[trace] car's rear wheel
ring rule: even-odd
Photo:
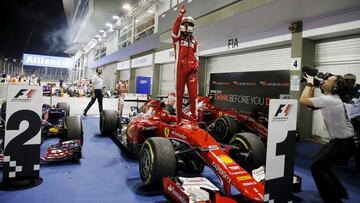
[[[261,166],[265,165],[266,152],[264,144],[262,142],[258,136],[254,134],[246,132],[242,132],[244,133],[239,133],[235,134],[233,138],[231,139],[230,144],[235,146],[237,148],[235,149],[230,150],[229,154],[231,158],[235,160],[239,165],[249,172]]]
[[[80,116],[70,116],[65,118],[65,124],[64,126],[66,130],[65,136],[65,140],[77,140],[75,139],[81,140],[81,145],[83,142],[83,129],[82,125],[81,118]]]
[[[215,121],[215,125],[214,130],[212,134],[216,140],[220,141],[218,142],[228,143],[231,138],[232,138],[234,134],[238,132],[238,127],[237,122],[233,117],[229,116],[222,116]]]
[[[66,114],[66,116],[70,116],[70,105],[66,102],[59,102],[58,104],[57,102],[56,108],[59,108],[65,110]]]
[[[103,110],[100,117],[100,129],[101,135],[112,135],[118,129],[119,121],[117,111],[113,110]]]
[[[139,167],[141,179],[144,185],[148,186],[161,187],[163,182],[163,177],[174,176],[176,173],[176,165],[177,161],[176,160],[175,151],[173,145],[169,139],[157,137],[153,137],[146,140],[143,145],[140,152]]]

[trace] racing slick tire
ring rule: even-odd
[[[238,126],[237,122],[233,117],[229,116],[222,116],[215,121],[215,125],[214,130],[212,134],[217,141],[225,143],[228,143],[231,138],[232,138],[234,134],[238,132]]]
[[[244,133],[238,133],[234,135],[230,142],[230,144],[236,146],[236,149],[230,150],[229,155],[232,159],[233,159],[242,167],[250,173],[254,169],[258,168],[261,166],[265,165],[266,152],[265,147],[263,143],[258,136],[252,133],[246,132],[242,132]]]
[[[70,116],[70,105],[66,102],[59,102],[58,104],[57,102],[56,108],[59,108],[65,110],[66,114],[66,116]]]
[[[66,130],[66,132],[64,136],[65,137],[65,141],[68,140],[74,140],[78,139],[81,140],[81,146],[83,143],[83,129],[82,125],[81,118],[80,116],[70,116],[65,118],[64,126]]]
[[[145,186],[152,186],[158,188],[162,187],[163,183],[163,177],[173,176],[176,175],[177,162],[175,152],[173,145],[169,139],[158,137],[153,137],[147,139],[144,143],[140,151],[139,168],[141,179]]]
[[[116,132],[118,128],[119,120],[117,111],[113,110],[103,110],[100,117],[100,129],[101,135],[111,135],[115,132]]]

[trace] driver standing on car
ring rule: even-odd
[[[180,124],[182,119],[182,105],[185,87],[185,83],[188,89],[190,105],[190,109],[192,114],[193,122],[197,123],[196,122],[197,118],[196,117],[196,100],[198,92],[198,75],[197,75],[199,64],[197,53],[198,49],[198,45],[193,36],[192,33],[194,29],[195,22],[193,18],[189,16],[184,17],[186,10],[185,4],[183,5],[173,27],[172,37],[173,41],[173,45],[175,50],[176,66],[176,107],[177,123]]]
[[[98,67],[97,69],[96,67],[96,74],[92,76],[92,89],[91,100],[85,109],[83,113],[83,116],[87,117],[87,113],[88,111],[95,102],[96,98],[98,100],[99,110],[99,114],[101,114],[103,110],[103,94],[102,90],[103,84],[103,79],[101,76],[102,72],[102,68]]]
[[[347,118],[343,101],[341,99],[342,92],[348,88],[346,82],[344,83],[341,76],[332,76],[325,80],[321,87],[322,91],[324,95],[318,97],[314,97],[314,77],[305,74],[304,78],[307,80],[307,84],[302,93],[300,99],[300,103],[308,107],[320,108],[326,126],[331,139],[318,153],[314,158],[311,167],[311,171],[318,190],[324,202],[342,202],[342,199],[348,199],[348,195],[344,187],[333,173],[332,168],[335,165],[343,164],[343,162],[348,160],[350,156],[354,154],[355,146],[353,141],[354,129],[351,123]]]

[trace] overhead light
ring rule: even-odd
[[[124,4],[123,7],[123,9],[128,10],[132,7],[128,4]]]
[[[16,59],[13,59],[14,62],[16,62]]]
[[[100,30],[101,33],[107,32],[104,30]]]
[[[5,58],[5,62],[6,61],[9,59]]]
[[[111,17],[116,20],[120,19],[120,17],[115,15]]]
[[[95,35],[95,37],[101,38],[101,36],[99,35]]]
[[[152,13],[153,11],[152,10],[148,10],[148,13]]]
[[[113,26],[112,25],[111,23],[106,23],[105,25],[109,27]]]
[[[126,26],[123,28],[127,29],[130,27]]]
[[[139,20],[135,20],[136,23],[140,21]]]

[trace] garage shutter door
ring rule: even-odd
[[[152,77],[153,73],[152,67],[151,66],[149,67],[136,68],[135,73],[136,78],[137,76],[141,76]]]
[[[342,74],[351,73],[355,74],[357,78],[360,78],[360,36],[354,36],[350,37],[346,37],[321,41],[316,43],[315,52],[316,52],[315,59],[316,68],[317,68],[322,72],[330,72],[334,74]],[[323,121],[323,118],[320,111],[314,111],[313,116],[313,125],[312,134],[321,138],[325,140],[329,139],[328,132]],[[321,95],[318,90],[315,95]]]
[[[171,92],[175,92],[175,86],[176,82],[175,75],[175,63],[170,63],[168,64],[162,64],[160,67],[160,91],[159,91],[161,95],[166,95]]]
[[[130,70],[120,70],[119,73],[119,80],[129,80],[130,76]]]
[[[102,76],[105,80],[104,81],[104,85],[106,89],[110,89],[113,90],[115,89],[116,67],[116,63],[112,64],[110,64],[104,67],[103,70]]]
[[[291,53],[290,47],[278,47],[270,49],[262,50],[257,51],[226,56],[214,57],[208,59],[207,72],[206,92],[210,91],[209,90],[210,73],[238,72],[257,71],[280,70],[288,70],[289,68]]]

